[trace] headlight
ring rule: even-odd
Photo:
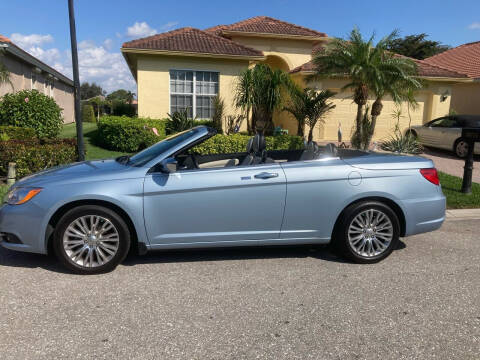
[[[18,187],[9,191],[6,196],[4,200],[7,203],[11,205],[19,205],[27,202],[43,190],[40,188],[22,187]]]

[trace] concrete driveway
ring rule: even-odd
[[[0,250],[0,355],[2,359],[44,359],[67,358],[110,359],[441,359],[479,359],[480,349],[480,243],[478,235],[478,220],[447,222],[440,231],[404,239],[399,249],[383,262],[373,265],[358,265],[344,262],[323,249],[307,248],[276,248],[158,253],[132,258],[111,274],[85,277],[67,274],[48,257]]]
[[[445,173],[463,178],[463,174],[465,161],[457,157],[451,152],[443,150],[430,148],[425,148],[424,152],[421,156],[426,157],[434,161],[437,170],[441,171]],[[480,183],[480,156],[474,156],[474,167],[472,179],[473,182]]]

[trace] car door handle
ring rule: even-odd
[[[266,179],[278,177],[278,173],[277,173],[261,172],[263,173],[256,174],[254,177],[258,179]]]

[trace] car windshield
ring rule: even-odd
[[[193,136],[199,132],[199,128],[194,128],[176,134],[166,138],[152,146],[136,154],[129,159],[128,164],[134,166],[142,166],[157,157],[161,154],[176,146],[186,140]]]

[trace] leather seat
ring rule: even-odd
[[[308,143],[307,143],[303,152],[299,160],[302,161],[312,160],[318,158],[319,152],[319,148],[316,142],[312,141]]]
[[[275,161],[266,156],[266,143],[265,138],[262,134],[257,134],[250,139],[247,144],[247,155],[243,161],[242,161],[241,165],[245,166],[248,165],[253,165],[263,163],[272,163]]]

